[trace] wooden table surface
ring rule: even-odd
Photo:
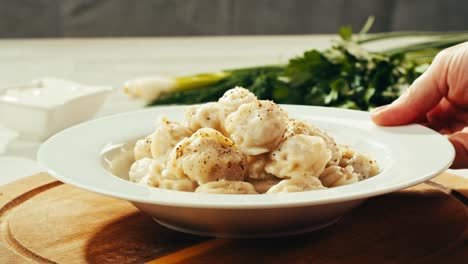
[[[346,263],[445,263],[458,264],[465,263],[468,256],[468,209],[465,198],[452,196],[430,186],[422,184],[403,191],[372,198],[343,217],[338,223],[318,231],[289,237],[264,239],[218,239],[184,234],[163,227],[125,201],[92,193],[61,183],[45,174],[40,174],[0,187],[0,263],[150,263],[321,263],[325,264]],[[468,197],[468,180],[444,173],[433,180],[455,190]]]

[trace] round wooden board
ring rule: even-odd
[[[439,263],[464,263],[468,257],[468,209],[462,202],[436,189],[423,185],[399,192],[370,199],[331,227],[312,233],[291,237],[270,239],[236,240],[202,238],[180,233],[164,228],[126,202],[84,191],[59,182],[43,174],[30,177],[0,188],[0,263],[140,263],[144,262],[159,263]],[[441,175],[439,181],[448,183],[461,180],[453,175]],[[461,192],[468,190],[468,183],[464,179]]]

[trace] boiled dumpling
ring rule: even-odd
[[[249,180],[250,179],[260,180],[267,179],[271,179],[272,174],[269,173],[265,171],[265,165],[267,164],[268,160],[268,154],[263,154],[255,156],[250,156],[247,158],[248,164],[247,172]]]
[[[153,160],[149,158],[143,158],[136,161],[131,165],[129,173],[129,180],[132,182],[138,183],[146,174],[150,172],[150,165],[152,164]]]
[[[187,137],[191,136],[192,131],[177,122],[168,121],[166,117],[161,117],[155,131],[152,135],[151,142],[151,152],[153,157],[161,162],[166,163],[167,159],[170,152],[178,142]]]
[[[148,158],[143,158],[134,162],[131,167],[129,173],[129,180],[133,182],[154,187],[158,187],[160,182],[161,176],[162,167],[160,163],[155,160]]]
[[[341,158],[341,152],[333,137],[332,137],[327,133],[321,129],[301,120],[290,120],[290,122],[287,126],[285,137],[286,138],[296,135],[302,134],[303,135],[317,136],[322,138],[325,142],[330,150],[332,155],[328,163],[330,165],[337,165]]]
[[[265,166],[268,161],[268,154],[263,154],[255,156],[248,156],[248,167],[247,171],[248,177],[248,182],[250,182],[258,193],[264,193],[273,186],[278,183],[281,179],[272,174],[265,171]]]
[[[269,154],[269,160],[264,169],[269,173],[281,178],[289,178],[303,176],[313,176],[317,177],[321,174],[331,157],[331,153],[324,140],[320,137],[304,135],[295,135],[288,138]]]
[[[249,184],[250,182],[258,193],[263,193],[267,192],[270,188],[279,183],[282,179],[275,176],[271,174],[267,174],[269,175],[268,178],[260,179],[249,179]]]
[[[218,194],[255,194],[257,193],[254,188],[250,183],[241,181],[231,181],[221,180],[219,181],[214,181],[203,184],[198,187],[195,192],[205,193]]]
[[[244,88],[240,87],[235,87],[235,88],[228,90],[218,101],[219,103],[224,109],[226,116],[236,111],[241,105],[256,102],[257,100],[256,96],[248,90]]]
[[[374,176],[379,173],[379,168],[377,162],[369,156],[365,154],[360,153],[356,151],[350,147],[345,145],[340,145],[341,152],[343,153],[339,164],[341,167],[352,166],[354,170],[354,172],[358,174],[359,180],[367,179],[368,178]]]
[[[189,179],[188,178],[176,179],[165,179],[163,178],[160,182],[158,187],[161,188],[165,189],[181,191],[192,192],[196,189],[196,184]]]
[[[286,193],[297,192],[308,191],[313,190],[324,189],[323,185],[321,184],[320,180],[315,177],[311,177],[299,176],[301,177],[296,177],[289,179],[283,180],[274,186],[270,188],[267,192],[268,194],[275,193]]]
[[[185,113],[185,124],[190,130],[195,131],[201,128],[212,128],[219,131],[224,134],[224,124],[225,114],[224,109],[218,102],[212,102],[199,105],[189,106]]]
[[[271,101],[261,100],[259,101],[241,105],[238,109],[227,117],[225,123],[226,130],[231,138],[242,152],[248,155],[257,155],[269,152],[274,149],[281,141],[286,128],[287,117],[287,113]]]
[[[349,165],[344,168],[336,165],[332,165],[324,170],[322,174],[321,174],[319,178],[324,186],[329,187],[335,187],[354,183],[359,181],[358,176],[354,171],[353,167]]]
[[[134,156],[135,160],[139,160],[143,158],[152,158],[151,144],[152,142],[152,135],[150,135],[146,137],[137,141],[134,148]]]
[[[246,156],[237,149],[234,142],[224,136],[219,132],[210,128],[201,128],[190,137],[184,139],[176,145],[169,155],[167,166],[167,170],[171,173],[177,176],[181,176],[185,175],[191,180],[200,184],[223,179],[233,181],[243,181],[247,167]]]
[[[185,174],[180,174],[174,173],[174,171],[170,169],[168,169],[166,165],[162,170],[160,175],[161,175],[159,182],[159,188],[181,191],[193,192],[198,185],[187,177]]]

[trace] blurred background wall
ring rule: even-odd
[[[335,33],[339,26],[345,24],[352,25],[354,29],[359,29],[369,15],[375,15],[376,19],[372,32],[404,30],[426,30],[435,31],[458,30],[468,30],[468,1],[452,0],[244,0],[0,0],[0,37],[14,38],[19,37],[94,37],[149,36],[208,35],[290,34]]]

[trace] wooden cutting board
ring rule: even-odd
[[[223,263],[414,263],[467,263],[468,255],[468,209],[462,200],[424,184],[399,192],[372,198],[343,218],[335,225],[316,232],[287,238],[236,240],[205,238],[179,233],[160,226],[148,216],[140,212],[127,202],[87,192],[59,182],[45,174],[40,174],[0,187],[0,263]],[[443,174],[433,180],[468,195],[468,180],[447,174]]]

